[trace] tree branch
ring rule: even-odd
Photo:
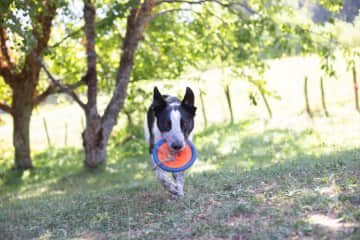
[[[36,106],[38,105],[51,95],[55,94],[64,93],[64,91],[65,89],[62,90],[57,87],[53,84],[51,84],[40,94],[34,99],[34,106]],[[73,84],[67,84],[65,85],[67,90],[68,89],[74,90],[84,84],[84,80],[82,78],[81,80]]]
[[[194,1],[188,0],[161,0],[155,3],[157,4],[155,5],[159,5],[163,3],[179,3],[196,4],[202,4],[212,2],[217,4],[223,7],[230,8],[231,8],[234,10],[240,11],[248,15],[251,15],[256,13],[252,8],[245,3],[243,2],[231,2],[225,3],[220,0],[198,0]]]
[[[178,12],[187,11],[191,11],[193,12],[194,10],[187,8],[176,8],[174,9],[170,9],[159,12],[156,14],[152,16],[151,20],[155,19],[156,18],[169,13]]]
[[[25,61],[24,66],[21,72],[21,78],[33,78],[30,80],[36,83],[38,81],[38,77],[41,67],[38,61],[32,56],[38,56],[42,58],[43,53],[47,46],[50,37],[51,29],[52,22],[56,14],[56,11],[59,3],[56,1],[45,1],[40,11],[36,14],[35,19],[32,24],[32,29],[33,27],[32,33],[36,41],[35,47],[25,56]]]
[[[195,4],[201,4],[212,1],[213,0],[200,0],[196,1],[186,0],[160,0],[162,1],[158,1],[157,0],[156,5],[159,5],[163,3],[180,3]]]
[[[68,86],[55,79],[46,67],[45,65],[39,57],[35,56],[34,56],[47,75],[48,77],[51,81],[53,85],[59,88],[59,91],[67,94],[85,110],[86,108],[86,104],[82,102],[78,95]],[[50,91],[52,90],[48,88],[47,90]],[[49,92],[48,96],[50,94]],[[48,93],[43,93],[46,94]]]
[[[133,8],[130,13],[127,19],[127,27],[124,41],[123,42],[123,52],[121,56],[117,74],[116,79],[116,85],[114,90],[113,95],[108,105],[105,110],[102,120],[104,139],[109,137],[113,127],[115,126],[117,119],[119,113],[123,107],[126,96],[127,91],[127,87],[129,82],[133,65],[135,54],[138,44],[142,38],[143,33],[147,24],[148,24],[151,19],[152,10],[155,4],[155,0],[145,0],[142,4],[140,8]]]
[[[37,106],[42,102],[49,96],[54,93],[57,92],[55,86],[51,84],[50,86],[40,94],[34,99],[34,106]]]
[[[222,0],[199,0],[195,1],[187,0],[163,0],[159,1],[155,4],[158,5],[164,3],[179,3],[196,4],[203,4],[208,2],[212,2],[216,3],[221,6],[224,7],[229,7],[236,4],[242,4],[240,3],[234,2],[224,3],[220,1]]]
[[[84,29],[85,31],[86,41],[85,46],[86,44],[87,64],[87,70],[86,74],[84,78],[88,87],[87,92],[88,101],[87,106],[89,110],[91,108],[94,114],[97,114],[97,82],[98,82],[97,78],[96,63],[97,59],[96,58],[95,41],[96,37],[95,30],[95,20],[96,12],[94,4],[88,0],[84,0],[84,13],[85,25]]]
[[[59,46],[65,41],[70,38],[76,35],[81,32],[84,28],[84,26],[81,27],[76,30],[75,30],[67,35],[57,42],[53,44],[50,46],[48,47],[51,48],[55,48]]]
[[[7,113],[12,114],[12,110],[10,106],[4,103],[0,103],[0,110],[1,110]]]

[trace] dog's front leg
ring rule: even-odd
[[[176,195],[177,195],[177,187],[173,180],[167,176],[167,172],[161,169],[157,166],[155,169],[156,175],[158,179],[162,184],[165,190],[169,191],[171,194]]]
[[[182,172],[176,172],[178,173],[173,173],[174,178],[175,178],[177,190],[177,196],[179,197],[183,197],[184,195],[184,190],[183,192],[184,184],[184,180],[185,176],[184,174],[186,173]]]

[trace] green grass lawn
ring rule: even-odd
[[[267,115],[261,100],[256,107],[248,104],[248,92],[253,91],[243,80],[232,81],[231,91],[236,124],[228,124],[228,111],[221,88],[219,71],[215,69],[204,73],[202,77],[208,84],[199,84],[206,93],[207,112],[211,126],[203,129],[200,107],[196,121],[197,126],[194,141],[198,151],[198,160],[187,174],[185,188],[185,198],[173,202],[155,178],[141,126],[130,131],[134,138],[124,144],[120,144],[129,132],[115,131],[110,142],[108,160],[105,168],[92,172],[83,170],[80,132],[83,128],[82,112],[75,105],[66,104],[60,106],[44,105],[34,112],[31,128],[32,152],[34,169],[21,173],[9,169],[12,163],[11,138],[11,119],[2,115],[3,124],[0,128],[0,167],[0,239],[218,239],[360,239],[360,115],[354,111],[352,81],[342,61],[338,65],[340,79],[326,79],[326,94],[331,118],[325,118],[322,113],[319,91],[319,72],[318,59],[313,57],[301,58],[297,57],[272,61],[271,68],[266,74],[270,89],[275,89],[282,100],[269,99],[274,115],[273,119],[266,121]],[[309,90],[311,106],[316,118],[311,120],[304,114],[303,79],[305,74],[309,75]],[[43,120],[48,124],[52,147],[48,147]],[[182,90],[189,82],[179,80],[176,85]],[[161,89],[165,89],[166,82],[159,82]],[[100,97],[101,102],[106,102],[106,97]],[[198,85],[190,83],[196,91]],[[125,121],[120,115],[120,124]],[[178,91],[173,88],[170,93]]]
[[[336,116],[330,119],[318,118],[312,121],[299,118],[303,126],[297,129],[253,118],[231,125],[214,125],[203,131],[199,131],[194,140],[198,150],[199,159],[188,174],[185,187],[186,197],[177,201],[171,201],[168,194],[163,191],[152,172],[146,146],[141,134],[136,134],[137,138],[121,146],[117,145],[114,137],[110,147],[108,164],[105,169],[94,172],[84,171],[82,167],[83,153],[77,148],[49,149],[34,156],[35,169],[22,174],[9,170],[0,171],[0,227],[1,239],[67,239],[71,238],[92,239],[360,239],[360,150],[358,146],[360,137],[354,133],[358,128],[354,122],[357,118]],[[352,128],[348,132],[343,129]]]

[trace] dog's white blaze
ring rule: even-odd
[[[172,110],[170,116],[170,117],[172,124],[172,128],[171,130],[176,132],[176,133],[180,132],[182,135],[180,121],[181,120],[181,116],[179,111],[177,110]]]
[[[178,106],[182,105],[178,102],[173,102],[168,105],[172,106]]]
[[[169,132],[164,133],[164,138],[171,144],[175,142],[181,142],[182,145],[185,146],[185,140],[184,135],[181,129],[181,122],[180,124],[181,119],[181,115],[179,111],[177,110],[173,110],[170,112],[171,128]]]

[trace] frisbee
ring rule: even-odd
[[[153,160],[156,167],[158,166],[162,169],[169,172],[179,172],[184,171],[193,165],[196,159],[196,150],[194,146],[189,140],[183,150],[179,152],[173,152],[168,145],[165,139],[160,139],[155,145],[152,152]]]

